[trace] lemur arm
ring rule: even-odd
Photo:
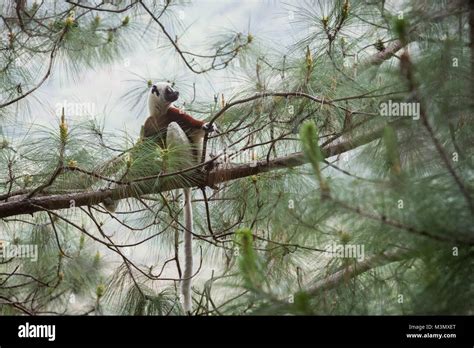
[[[161,134],[166,133],[166,129],[171,122],[175,122],[186,132],[193,130],[204,130],[205,122],[198,120],[194,118],[190,115],[179,109],[171,106],[163,116],[152,116],[147,119],[144,125],[144,130],[143,135],[145,138],[157,136],[161,133]]]
[[[177,122],[183,130],[192,129],[202,129],[205,123],[205,122],[198,120],[194,118],[190,115],[179,109],[174,107],[170,107],[167,112],[167,115],[171,123],[172,122]]]

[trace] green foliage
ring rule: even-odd
[[[305,154],[309,160],[318,179],[321,189],[322,195],[329,195],[329,188],[326,183],[321,173],[320,167],[320,163],[324,158],[318,143],[318,131],[316,126],[313,121],[309,121],[304,123],[301,127],[300,133],[300,137],[302,142]]]
[[[474,305],[472,200],[474,196],[473,175],[472,69],[470,60],[467,12],[440,2],[403,1],[396,9],[387,3],[338,0],[284,5],[284,13],[291,11],[295,30],[288,47],[279,42],[276,46],[255,31],[223,30],[198,46],[208,53],[193,54],[186,44],[186,30],[175,14],[181,3],[143,2],[160,20],[173,39],[168,41],[158,23],[143,24],[150,18],[139,3],[126,13],[86,10],[59,2],[54,9],[33,3],[24,10],[42,21],[24,15],[23,29],[17,21],[7,19],[6,36],[0,43],[0,104],[13,104],[0,107],[0,205],[61,195],[76,197],[113,189],[136,197],[120,201],[116,214],[108,214],[97,199],[80,206],[35,212],[0,218],[0,239],[15,245],[38,245],[39,256],[37,262],[16,258],[0,262],[0,295],[11,302],[1,302],[0,314],[51,313],[145,315],[182,315],[179,292],[183,263],[183,197],[180,190],[161,192],[162,187],[195,186],[207,177],[209,167],[185,170],[197,163],[187,155],[194,150],[183,144],[165,145],[108,129],[104,120],[115,116],[105,111],[84,122],[67,113],[49,124],[31,122],[44,108],[41,91],[21,97],[44,80],[74,83],[84,72],[118,63],[141,44],[157,50],[161,59],[177,59],[175,75],[126,76],[127,93],[118,97],[134,117],[144,115],[150,86],[155,80],[171,80],[184,96],[176,103],[201,120],[209,120],[232,102],[251,97],[226,109],[216,120],[220,134],[209,134],[207,153],[219,157],[212,168],[220,181],[215,188],[193,187],[194,237],[193,315],[315,315],[473,314]],[[386,104],[416,103],[424,115],[381,116],[379,106]],[[331,246],[364,248],[363,255],[335,256],[326,249]],[[373,264],[360,274],[352,272],[366,266],[366,261],[394,252],[395,256]],[[400,66],[401,51],[386,53],[397,38],[407,47]],[[223,78],[226,89],[213,85]],[[244,170],[250,175],[235,179]],[[205,74],[192,74],[190,67]],[[176,46],[186,53],[176,55]],[[256,92],[269,95],[253,98]],[[47,70],[52,55],[52,70]]]
[[[264,274],[263,276],[259,258],[254,249],[252,233],[250,229],[240,229],[235,232],[236,245],[238,246],[239,254],[239,267],[243,277],[246,287],[254,289],[260,289],[264,280]]]
[[[121,314],[126,315],[160,315],[160,316],[180,313],[179,308],[173,296],[169,292],[165,290],[156,295],[149,289],[142,287],[139,291],[137,286],[131,286],[127,293],[123,309]]]
[[[385,147],[387,159],[387,166],[394,175],[399,175],[401,172],[401,168],[396,134],[393,128],[389,126],[384,128],[383,140]]]
[[[394,31],[395,34],[404,45],[406,44],[408,39],[407,34],[408,36],[409,27],[406,19],[402,18],[396,18],[393,25]]]

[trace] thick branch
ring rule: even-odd
[[[40,195],[27,199],[25,195],[14,197],[9,202],[0,203],[0,218],[24,214],[31,214],[38,211],[65,209],[75,207],[101,204],[105,198],[116,200],[167,191],[182,188],[189,185],[182,181],[161,180],[157,178],[145,185],[140,182],[129,185],[125,185],[112,189],[98,191],[56,195]],[[218,168],[209,172],[208,175],[193,181],[193,186],[200,187],[217,185],[216,184],[278,169],[289,168],[305,164],[307,161],[302,152],[298,152],[269,161],[260,161],[256,163],[237,165],[227,168]],[[380,137],[382,133],[382,127],[370,133],[355,137],[351,140],[344,141],[324,148],[324,154],[326,158],[343,153],[370,142]]]

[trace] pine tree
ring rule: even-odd
[[[0,226],[0,314],[63,314],[183,315],[178,288],[182,275],[182,245],[183,235],[181,187],[193,186],[195,270],[193,276],[193,315],[307,314],[473,314],[474,306],[474,182],[472,101],[474,97],[474,10],[469,1],[396,1],[392,6],[385,2],[336,0],[282,5],[293,25],[302,30],[290,47],[275,48],[254,32],[223,32],[203,51],[195,52],[180,35],[186,31],[178,17],[184,5],[173,2],[134,1],[102,2],[90,7],[75,1],[55,2],[8,1],[1,5],[0,86]],[[186,110],[219,126],[220,134],[206,136],[204,146],[211,158],[192,168],[179,147],[161,148],[149,140],[111,132],[103,123],[109,115],[79,123],[64,109],[55,115],[57,123],[53,128],[30,121],[43,108],[38,93],[47,81],[60,77],[71,84],[89,69],[122,62],[138,43],[155,45],[158,36],[160,51],[179,61],[189,92]],[[218,92],[212,101],[199,95],[191,81],[196,75],[212,79],[220,69],[240,78],[232,94]],[[156,76],[136,76],[123,99],[137,115],[146,112],[146,95]],[[28,246],[37,247],[37,262],[11,254]],[[106,200],[121,200],[116,213],[108,213],[102,204]],[[177,77],[175,85],[187,86]]]

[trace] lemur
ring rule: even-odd
[[[174,107],[172,103],[179,98],[179,92],[174,90],[169,83],[157,83],[152,86],[148,101],[150,115],[146,121],[144,127],[144,137],[148,138],[152,137],[157,141],[160,146],[186,145],[190,144],[192,163],[197,164],[201,160],[203,144],[203,139],[206,133],[216,131],[216,127],[212,124],[197,120],[188,114]],[[184,188],[184,208],[185,230],[184,244],[185,262],[182,285],[181,289],[184,303],[183,306],[185,312],[189,314],[192,308],[191,297],[191,281],[193,264],[192,251],[193,219],[193,214],[191,200],[191,188]],[[166,130],[166,137],[163,136]]]
[[[197,161],[201,160],[203,139],[206,132],[212,132],[216,130],[215,125],[198,120],[181,110],[175,107],[172,103],[177,100],[179,96],[179,92],[174,90],[169,83],[157,83],[152,86],[148,101],[148,105],[150,114],[144,125],[144,137],[147,138],[153,137],[161,146],[165,145],[170,140],[177,140],[178,144],[189,143],[196,152],[194,155]]]
[[[148,98],[149,116],[144,124],[143,137],[153,139],[160,147],[171,146],[187,146],[190,150],[190,158],[193,165],[199,163],[202,155],[203,139],[206,133],[216,131],[215,125],[198,120],[172,105],[179,97],[179,92],[174,90],[171,84],[163,82],[152,85]],[[192,308],[191,297],[191,281],[193,264],[192,251],[193,219],[193,214],[191,202],[191,188],[184,188],[184,208],[185,232],[184,243],[185,263],[181,290],[183,298],[183,307],[185,312],[189,314]],[[104,206],[110,211],[114,211],[117,203],[104,201]]]

